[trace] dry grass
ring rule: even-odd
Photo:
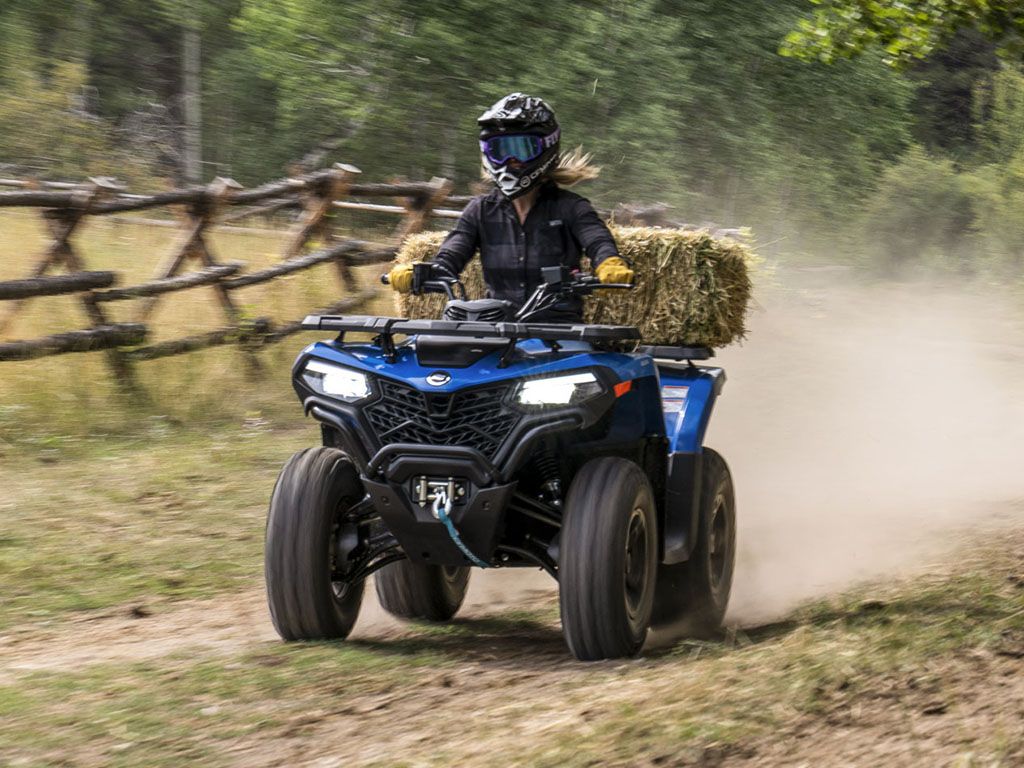
[[[757,260],[747,246],[732,239],[713,237],[709,232],[641,227],[621,227],[612,225],[611,229],[622,254],[632,262],[636,273],[636,288],[631,291],[610,291],[587,300],[585,313],[587,323],[638,325],[645,344],[700,345],[717,348],[739,341],[746,333],[745,320],[752,294],[751,271]],[[398,256],[399,262],[428,261],[434,257],[446,233],[428,232],[409,238]],[[437,296],[419,297],[401,296],[398,305],[400,313],[416,317],[438,317],[443,307],[443,299]],[[465,271],[463,278],[470,297],[483,297],[485,289],[479,259],[475,259]]]

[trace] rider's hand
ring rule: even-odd
[[[603,283],[633,283],[634,272],[622,258],[617,256],[611,256],[602,261],[597,267],[595,271],[596,277]]]
[[[449,281],[458,279],[458,276],[449,269],[446,265],[439,262],[431,262],[431,279],[438,280],[447,280]]]
[[[412,264],[400,264],[393,267],[388,274],[388,281],[392,289],[400,293],[407,293],[411,291],[413,282],[413,268]]]

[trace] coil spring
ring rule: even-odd
[[[543,445],[535,455],[535,464],[542,480],[545,485],[558,482],[559,478],[559,470],[558,463],[554,455],[549,446]]]

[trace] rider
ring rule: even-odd
[[[633,271],[619,253],[613,237],[588,200],[559,186],[597,175],[578,152],[562,158],[559,149],[560,128],[550,107],[541,99],[515,92],[501,99],[478,118],[483,169],[496,189],[472,199],[440,248],[431,269],[438,277],[454,277],[460,274],[476,250],[480,251],[483,273],[489,296],[522,306],[542,280],[540,268],[562,265],[578,270],[582,251],[589,257],[596,276],[604,283],[632,283]],[[582,300],[575,296],[556,305],[538,320],[561,322],[582,321]],[[389,273],[390,284],[396,291],[407,292],[412,288],[412,265],[396,265]]]

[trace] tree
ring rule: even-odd
[[[781,49],[782,54],[830,63],[840,59],[858,56],[869,48],[881,47],[891,64],[903,65],[927,56],[946,44],[960,29],[976,29],[998,43],[1005,56],[1019,57],[1024,51],[1024,4],[1010,0],[842,0],[810,0],[818,7],[810,19],[803,19],[786,38]]]

